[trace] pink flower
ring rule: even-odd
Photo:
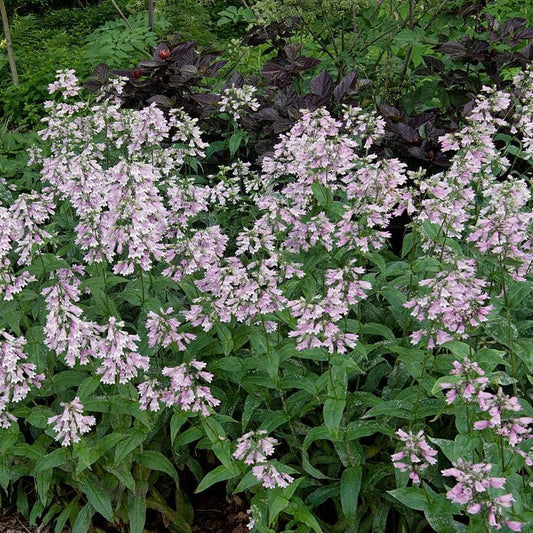
[[[420,475],[429,465],[437,464],[436,456],[438,452],[429,445],[425,438],[423,430],[419,431],[416,435],[411,432],[406,432],[399,428],[396,433],[401,441],[404,443],[401,451],[392,455],[393,466],[403,472],[409,471],[409,478],[415,483],[420,483]]]
[[[48,425],[54,424],[53,430],[57,433],[55,439],[61,442],[62,446],[66,446],[80,441],[80,435],[89,432],[91,428],[96,422],[94,416],[83,416],[83,411],[84,407],[77,396],[73,401],[60,404],[64,409],[62,414],[48,418]]]
[[[264,488],[275,488],[277,487],[284,488],[294,481],[294,478],[288,474],[278,471],[275,466],[269,463],[255,465],[252,469],[253,474],[256,479],[261,482]]]

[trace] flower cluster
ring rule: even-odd
[[[181,326],[181,322],[173,316],[175,311],[170,306],[167,310],[160,309],[159,314],[152,311],[147,314],[146,327],[148,334],[149,347],[160,345],[165,348],[174,343],[180,351],[186,351],[186,345],[196,338],[196,335],[192,333],[178,332],[178,328]]]
[[[489,463],[480,463],[474,464],[458,459],[456,464],[451,468],[442,471],[442,476],[454,477],[457,482],[447,493],[447,498],[453,502],[465,506],[468,513],[474,515],[483,511],[487,512],[489,525],[498,531],[504,524],[513,531],[521,531],[522,526],[520,522],[510,520],[504,516],[504,508],[510,508],[514,500],[511,493],[497,496],[492,495],[490,489],[505,489],[505,478],[489,476],[493,465]]]
[[[53,429],[56,433],[55,439],[61,442],[61,446],[67,446],[72,443],[76,443],[80,441],[80,435],[87,433],[96,422],[94,416],[83,416],[84,406],[76,396],[72,401],[60,404],[64,409],[61,414],[48,418],[48,424],[53,425]]]
[[[168,407],[175,406],[185,411],[199,412],[203,416],[210,416],[209,408],[220,404],[220,400],[213,397],[209,388],[201,384],[202,380],[208,383],[212,381],[213,375],[204,370],[206,363],[194,360],[184,363],[176,367],[165,367],[162,371],[162,376],[169,378],[170,385],[165,387],[158,380],[152,379],[148,380],[138,385],[140,410],[159,411],[161,401]]]
[[[96,358],[101,359],[102,362],[96,373],[102,376],[102,382],[108,384],[115,384],[118,377],[118,382],[122,384],[129,382],[131,379],[137,376],[140,370],[146,371],[149,367],[149,358],[138,353],[137,344],[139,340],[139,336],[128,333],[122,329],[124,326],[124,321],[117,321],[115,317],[110,317],[107,325],[103,327],[105,337],[99,344],[98,351],[94,354]]]
[[[413,344],[418,344],[424,335],[428,337],[427,346],[430,349],[454,338],[466,338],[470,330],[487,320],[493,306],[486,303],[489,297],[483,288],[488,284],[484,280],[476,278],[476,264],[474,260],[458,260],[450,272],[441,271],[433,278],[425,279],[419,282],[419,286],[427,288],[430,292],[423,296],[405,302],[404,307],[412,310],[410,314],[420,322],[426,324],[424,328],[414,332],[411,336]]]
[[[477,405],[482,413],[486,413],[491,417],[487,419],[481,419],[474,422],[474,430],[491,429],[505,441],[513,451],[522,456],[528,466],[533,466],[533,459],[528,453],[517,447],[521,442],[533,438],[533,418],[527,416],[511,417],[506,413],[522,411],[522,407],[517,397],[512,397],[504,393],[500,386],[496,394],[487,390],[489,379],[482,368],[477,363],[465,358],[462,363],[454,361],[451,373],[454,378],[453,383],[441,382],[439,386],[443,389],[450,389],[446,395],[446,401],[449,405],[459,398],[466,402]]]
[[[0,428],[8,428],[16,418],[7,411],[8,403],[18,403],[25,398],[33,387],[40,388],[45,376],[42,374],[36,374],[36,366],[34,363],[26,362],[27,357],[23,350],[27,340],[23,337],[14,337],[2,329],[0,332],[2,339],[0,343]]]
[[[439,384],[442,389],[450,389],[446,394],[446,403],[451,404],[459,397],[468,403],[476,400],[480,391],[484,390],[489,381],[485,374],[484,370],[475,362],[471,362],[467,357],[461,362],[457,361],[452,362],[454,367],[450,372],[451,376],[456,376],[453,383],[443,382]]]
[[[45,298],[48,312],[44,329],[45,337],[44,344],[51,350],[55,351],[57,355],[64,355],[65,361],[68,366],[73,367],[78,360],[80,364],[87,364],[91,356],[95,356],[99,349],[101,327],[95,323],[84,319],[82,308],[76,303],[80,301],[81,292],[80,287],[81,281],[77,276],[84,273],[84,268],[73,264],[70,269],[58,269],[55,273],[55,283],[43,289],[42,294]]]
[[[423,430],[420,430],[415,436],[411,431],[406,432],[399,428],[396,433],[402,442],[402,450],[392,455],[393,466],[403,472],[409,472],[409,478],[415,483],[420,483],[420,477],[423,471],[427,469],[429,465],[433,465],[437,463],[436,456],[438,452],[427,443]]]
[[[236,122],[240,119],[243,113],[250,111],[256,111],[259,107],[259,103],[255,97],[256,90],[255,87],[248,85],[244,85],[241,87],[232,86],[223,90],[219,103],[219,111],[228,113],[232,119]]]
[[[265,488],[287,487],[294,479],[288,474],[280,471],[266,459],[274,453],[274,446],[277,442],[275,438],[266,437],[267,433],[264,429],[253,432],[248,432],[237,439],[237,448],[233,455],[234,459],[241,460],[247,465],[252,465],[252,471],[255,478],[262,483]]]

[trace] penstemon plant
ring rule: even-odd
[[[192,531],[191,494],[224,482],[228,493],[245,493],[250,503],[249,529],[256,532],[421,531],[426,527],[438,532],[528,531],[532,523],[533,409],[530,402],[533,367],[532,201],[530,176],[515,172],[506,154],[518,155],[529,169],[533,153],[533,73],[525,70],[514,79],[514,93],[484,89],[462,129],[441,139],[442,148],[450,153],[451,167],[434,175],[412,170],[379,150],[385,122],[372,111],[344,106],[337,118],[324,108],[306,112],[258,165],[238,158],[239,149],[232,150],[232,160],[211,174],[201,170],[214,165],[196,120],[179,108],[164,113],[155,103],[137,112],[120,107],[123,79],[110,79],[94,99],[84,101],[74,71],[61,71],[49,90],[61,96],[46,103],[48,115],[31,159],[41,176],[29,192],[16,184],[2,183],[12,200],[1,207],[2,229],[0,411],[1,487],[34,522],[52,523],[56,533],[69,524],[74,531],[144,531],[148,510],[156,511],[170,531]],[[239,138],[239,121],[257,107],[253,89],[225,91],[218,110]],[[390,227],[407,219],[397,255],[392,249]],[[510,141],[499,149],[495,138],[503,132]]]

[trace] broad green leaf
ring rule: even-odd
[[[346,404],[346,400],[340,399],[336,399],[328,398],[324,404],[323,410],[324,422],[327,428],[332,431],[338,431],[340,427],[340,424],[342,417]]]
[[[161,452],[154,450],[145,450],[140,455],[136,462],[141,465],[149,469],[163,472],[167,474],[177,482],[175,483],[179,483],[179,476],[174,466],[167,457],[164,456]]]
[[[189,428],[176,438],[174,444],[175,449],[186,445],[198,440],[202,438],[204,434],[200,428],[195,426]]]
[[[394,429],[386,424],[380,422],[369,420],[357,420],[357,421],[349,423],[346,429],[344,441],[350,441],[369,436],[375,433],[382,433],[386,435],[394,435]]]
[[[122,440],[116,445],[115,452],[115,464],[121,463],[127,456],[144,442],[148,436],[148,432],[147,428],[143,427],[137,427],[132,429],[129,436]]]
[[[55,524],[54,533],[63,533],[64,527],[75,509],[78,507],[78,498],[76,498],[69,503],[61,512],[56,519]]]
[[[70,449],[66,448],[61,448],[53,451],[37,460],[33,472],[34,474],[66,464],[71,458]]]
[[[359,492],[361,487],[362,475],[362,468],[359,464],[348,468],[343,471],[341,479],[340,488],[341,504],[343,512],[349,525],[354,525],[356,522],[356,515]]]
[[[143,495],[130,495],[128,499],[128,509],[129,529],[130,533],[144,533],[146,518],[146,497]]]
[[[95,511],[91,505],[88,502],[79,512],[72,529],[72,533],[87,533],[91,525],[93,514],[94,516]]]
[[[215,326],[218,338],[221,344],[224,355],[229,356],[233,349],[233,343],[232,336],[231,332],[228,327],[223,324],[218,324]]]
[[[220,482],[235,478],[240,474],[238,469],[229,470],[225,465],[220,465],[206,475],[201,481],[194,493],[198,493],[202,492],[213,485]]]
[[[418,487],[405,487],[388,491],[388,493],[408,508],[419,511],[424,511],[428,510],[428,499],[424,490]]]
[[[171,437],[171,442],[173,445],[178,433],[182,427],[188,420],[187,416],[181,413],[173,413],[170,423]]]
[[[322,530],[318,522],[315,517],[307,507],[301,499],[294,497],[289,505],[286,509],[288,513],[292,514],[296,520],[306,525],[312,529],[316,533],[322,533]]]
[[[86,496],[93,509],[99,513],[110,522],[113,522],[114,513],[113,512],[111,501],[109,494],[101,485],[98,481],[95,476],[84,475],[79,482],[79,488]]]

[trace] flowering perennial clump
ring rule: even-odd
[[[533,142],[533,71],[515,77],[515,93],[484,88],[465,123],[439,140],[451,163],[434,174],[386,156],[381,141],[386,121],[373,112],[345,105],[337,116],[327,108],[297,110],[300,117],[257,162],[239,160],[255,144],[257,131],[244,131],[261,102],[252,86],[225,88],[213,109],[217,120],[230,123],[220,142],[202,134],[200,119],[154,102],[141,110],[125,109],[120,98],[128,97],[126,80],[111,77],[90,105],[76,100],[81,91],[73,71],[63,71],[49,89],[62,94],[47,102],[40,147],[33,150],[31,162],[41,173],[30,194],[25,179],[14,185],[0,178],[0,414],[2,462],[0,485],[8,493],[16,478],[36,471],[39,506],[47,500],[47,465],[66,460],[49,475],[74,486],[86,508],[68,516],[87,516],[92,508],[105,516],[116,509],[117,524],[133,513],[138,520],[145,504],[159,505],[150,469],[176,477],[174,461],[200,475],[204,456],[221,462],[200,481],[202,489],[223,479],[235,491],[245,486],[251,501],[250,529],[276,529],[279,515],[292,528],[320,529],[314,509],[332,499],[340,522],[325,529],[367,524],[358,513],[383,507],[372,523],[390,524],[387,513],[404,513],[391,499],[426,510],[427,524],[440,523],[435,508],[460,529],[465,521],[518,531],[525,527],[533,443],[533,415],[526,378],[531,372],[531,282],[533,213],[529,171]],[[400,442],[391,463],[411,480],[399,489],[378,461],[394,447],[394,434]],[[436,451],[431,441],[454,466],[438,473]],[[53,449],[78,442],[85,433],[87,442],[68,451]],[[273,459],[278,443],[285,452],[279,462]],[[96,497],[94,482],[106,476]],[[415,527],[416,512],[409,512],[409,523]]]

